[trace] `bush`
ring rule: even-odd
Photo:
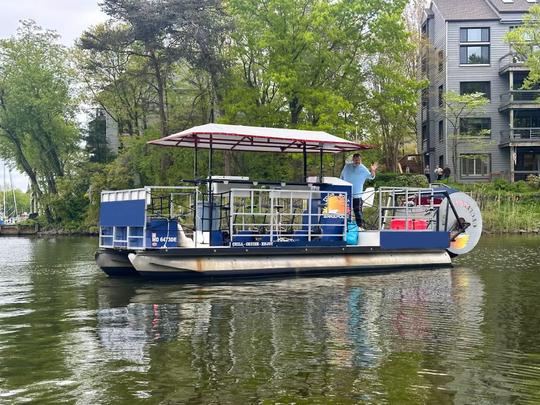
[[[496,179],[489,183],[478,183],[456,184],[452,184],[454,188],[467,192],[480,192],[486,194],[524,194],[537,193],[538,189],[531,182],[522,180],[513,183],[500,179]]]
[[[378,174],[373,182],[376,187],[428,187],[429,184],[425,175],[415,174],[400,174],[387,172]]]
[[[540,188],[540,176],[539,176],[531,174],[526,178],[526,183],[530,186],[534,188]]]

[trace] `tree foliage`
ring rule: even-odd
[[[455,182],[457,178],[457,172],[458,146],[463,143],[479,143],[474,138],[468,137],[469,134],[460,134],[460,124],[462,119],[474,116],[481,112],[482,107],[486,105],[489,101],[483,93],[476,93],[460,95],[454,92],[447,92],[443,99],[443,105],[439,110],[440,116],[445,118],[452,128],[452,136],[448,137],[452,143],[452,165],[454,180]]]
[[[173,185],[194,175],[193,151],[149,146],[147,141],[191,126],[214,121],[227,123],[323,130],[361,142],[367,142],[379,146],[387,168],[395,169],[399,151],[414,133],[417,92],[424,84],[416,79],[415,63],[418,50],[403,18],[406,0],[260,0],[103,0],[100,5],[110,20],[86,30],[70,54],[56,43],[56,36],[33,25],[25,25],[16,38],[2,42],[0,93],[2,105],[0,154],[14,162],[30,176],[33,188],[49,203],[50,219],[61,218],[70,223],[95,221],[99,191],[104,188],[126,188],[152,184]],[[237,153],[233,155],[215,152],[215,167],[224,173],[245,174],[262,179],[303,180],[302,157],[294,155]],[[118,123],[122,145],[120,153],[115,159],[107,152],[103,120],[93,117],[83,138],[86,142],[86,154],[80,152],[77,142],[81,137],[73,123],[73,94],[71,88],[71,73],[65,62],[74,60],[86,91],[83,101],[92,106],[102,108]],[[345,156],[326,156],[323,162],[327,174],[339,174]],[[198,177],[207,175],[207,152],[199,152]],[[310,174],[318,174],[318,157],[309,157]],[[31,112],[33,119],[23,120]]]
[[[72,73],[69,67],[66,50],[57,43],[57,36],[54,32],[43,30],[30,20],[22,23],[15,37],[0,41],[0,156],[28,175],[34,194],[39,197],[46,193],[57,193],[57,179],[64,176],[66,163],[77,149],[78,133],[74,118],[74,105],[72,95]],[[48,217],[52,220],[52,213],[47,209]]]
[[[526,66],[530,69],[524,84],[524,88],[529,88],[540,82],[540,5],[534,5],[530,7],[529,12],[524,15],[523,24],[508,32],[506,39],[511,45],[518,59],[525,61]]]
[[[232,73],[234,80],[226,105],[226,119],[231,122],[245,121],[268,125],[325,129],[342,135],[355,131],[355,122],[361,117],[369,91],[370,62],[377,54],[387,51],[385,28],[389,20],[399,17],[405,3],[399,1],[390,3],[381,0],[332,2],[316,0],[267,0],[255,3],[247,0],[231,0],[230,11],[234,17],[235,29],[232,35],[231,57],[236,63]],[[403,31],[403,26],[396,25],[391,27]]]
[[[143,118],[145,128],[148,117],[139,117],[155,106],[159,119],[161,136],[168,135],[170,127],[169,121],[171,84],[175,81],[175,64],[181,60],[188,60],[193,67],[208,72],[211,79],[213,94],[217,94],[217,89],[223,67],[218,56],[222,18],[220,2],[216,0],[167,0],[163,1],[133,0],[103,0],[102,5],[103,11],[112,18],[109,22],[85,32],[81,38],[79,47],[87,52],[83,67],[102,85],[101,90],[113,97],[123,97],[122,102],[130,102],[129,121],[133,129],[139,129],[139,119]],[[101,83],[95,75],[94,67],[101,71]],[[103,98],[99,101],[107,109],[107,102],[114,101]],[[97,64],[93,63],[95,57],[106,62]]]

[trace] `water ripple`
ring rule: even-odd
[[[95,240],[86,238],[27,239],[5,238],[6,250],[0,251],[0,358],[0,401],[51,403],[64,402],[97,403],[151,402],[183,403],[536,403],[540,389],[540,299],[540,264],[538,256],[539,238],[495,238],[483,238],[475,252],[457,260],[454,268],[352,276],[252,280],[206,284],[159,283],[135,279],[107,279],[92,262]]]

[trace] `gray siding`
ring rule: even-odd
[[[105,111],[106,127],[106,138],[108,147],[111,153],[118,154],[119,148],[119,134],[118,125],[116,121]]]
[[[431,8],[433,15],[430,21],[430,41],[432,45],[428,79],[430,80],[429,93],[429,150],[422,149],[421,138],[421,122],[418,129],[419,149],[423,153],[429,153],[429,161],[431,172],[439,162],[439,156],[444,156],[444,163],[450,167],[455,173],[460,173],[459,160],[457,169],[452,167],[452,138],[453,128],[448,122],[444,123],[445,134],[443,139],[439,140],[438,124],[441,117],[438,106],[438,90],[440,85],[444,85],[444,92],[451,91],[459,93],[460,89],[460,82],[485,81],[491,81],[491,99],[490,103],[473,115],[480,117],[489,117],[491,121],[491,137],[468,143],[460,141],[458,148],[458,154],[478,153],[487,153],[491,156],[490,171],[492,176],[508,176],[510,169],[510,148],[499,148],[501,137],[501,131],[509,129],[509,111],[499,113],[501,95],[509,91],[508,74],[499,75],[499,60],[509,52],[510,48],[503,38],[510,27],[522,18],[522,13],[506,13],[503,17],[506,21],[494,20],[488,20],[480,21],[471,16],[471,21],[447,21],[433,2]],[[460,29],[470,27],[490,27],[490,65],[460,65]],[[437,54],[439,50],[443,50],[445,58],[444,71],[438,72]],[[460,181],[470,181],[466,177]]]
[[[433,123],[431,137],[431,147],[432,151],[430,157],[432,172],[439,163],[439,156],[445,156],[445,144],[444,140],[448,134],[446,121],[439,111],[438,98],[438,89],[442,84],[445,93],[448,86],[446,82],[446,78],[448,70],[448,54],[452,50],[446,49],[447,43],[446,31],[447,27],[447,23],[437,8],[435,6],[436,33],[434,37],[434,45],[438,50],[442,50],[444,54],[444,64],[443,71],[439,73],[437,68],[436,73],[433,78],[433,92],[434,96],[431,122]],[[440,141],[439,132],[439,120],[444,120],[444,129],[443,142]],[[444,165],[450,165],[445,160]]]
[[[491,81],[491,102],[483,108],[483,112],[478,112],[477,116],[491,117],[491,137],[480,144],[459,144],[458,149],[458,154],[465,153],[489,153],[491,157],[491,173],[505,172],[509,170],[509,150],[499,148],[501,130],[509,128],[508,113],[499,113],[500,95],[509,91],[508,78],[499,76],[499,59],[509,52],[509,45],[504,42],[504,38],[509,26],[498,22],[450,22],[448,26],[448,42],[449,46],[448,59],[448,78],[447,89],[459,93],[461,81]],[[460,32],[461,27],[490,27],[490,66],[477,65],[465,66],[459,64]],[[449,160],[452,151],[449,146]]]

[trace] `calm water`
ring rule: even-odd
[[[93,263],[94,240],[89,238],[34,239],[0,238],[0,403],[36,402],[41,403],[194,403],[236,404],[257,403],[346,403],[540,403],[540,237],[503,237],[482,239],[482,245],[471,254],[458,260],[454,269],[411,271],[380,275],[281,279],[203,285],[107,279]]]

